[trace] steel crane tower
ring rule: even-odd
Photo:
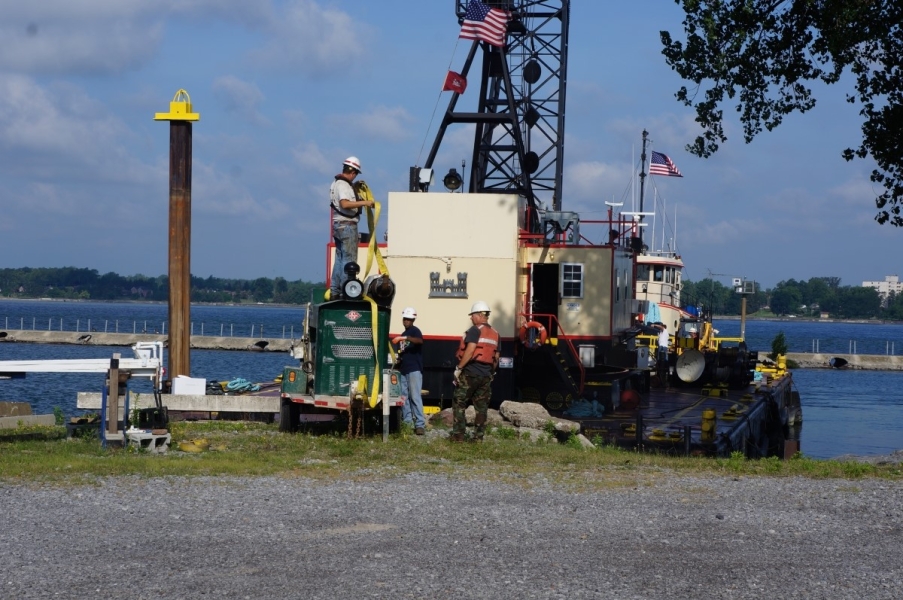
[[[470,179],[465,190],[471,192],[515,192],[525,196],[530,207],[530,229],[536,231],[538,227],[536,208],[540,200],[553,211],[561,210],[567,53],[569,16],[569,0],[483,0],[484,4],[510,13],[505,46],[500,48],[481,42],[473,42],[461,74],[467,77],[479,55],[479,95],[476,111],[457,111],[459,94],[453,92],[424,168],[431,168],[448,126],[456,123],[475,124],[475,129]],[[463,23],[468,0],[454,0],[459,23]],[[472,87],[475,82],[472,77],[467,87]]]

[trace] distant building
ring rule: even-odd
[[[862,287],[870,287],[876,289],[878,292],[883,304],[886,302],[891,292],[895,294],[900,294],[903,289],[903,283],[900,282],[898,275],[890,275],[885,277],[884,281],[865,281],[862,283]]]

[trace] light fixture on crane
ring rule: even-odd
[[[452,167],[443,179],[443,183],[450,192],[454,192],[462,187],[463,180],[454,167]]]

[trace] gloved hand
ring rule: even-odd
[[[462,372],[460,368],[456,368],[454,372],[453,378],[454,382],[456,385],[461,382],[461,378]]]
[[[392,339],[392,343],[396,345],[400,344],[401,341],[404,341],[404,336],[396,336],[396,337]]]

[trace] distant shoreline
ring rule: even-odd
[[[169,336],[160,334],[111,333],[97,332],[68,332],[21,330],[4,330],[5,336],[0,336],[0,343],[24,343],[105,346],[131,346],[138,342],[150,342],[161,341],[168,346]],[[235,337],[191,335],[189,341],[190,349],[266,351],[288,352],[291,348],[292,340],[287,338],[265,337]],[[263,348],[255,345],[264,341]]]
[[[144,300],[116,299],[111,300],[99,299],[44,298],[13,298],[0,296],[0,301],[39,302],[70,303],[108,303],[150,305],[166,305],[169,303],[164,301]],[[305,304],[260,303],[255,303],[251,302],[245,303],[209,302],[192,302],[190,306],[218,306],[241,307],[266,308],[305,308]]]
[[[903,321],[895,320],[861,319],[846,319],[803,317],[753,317],[747,316],[746,321],[790,322],[827,323],[844,323],[848,324],[879,325],[896,325],[903,324]],[[740,321],[742,316],[736,315],[715,315],[712,320],[721,320]]]

